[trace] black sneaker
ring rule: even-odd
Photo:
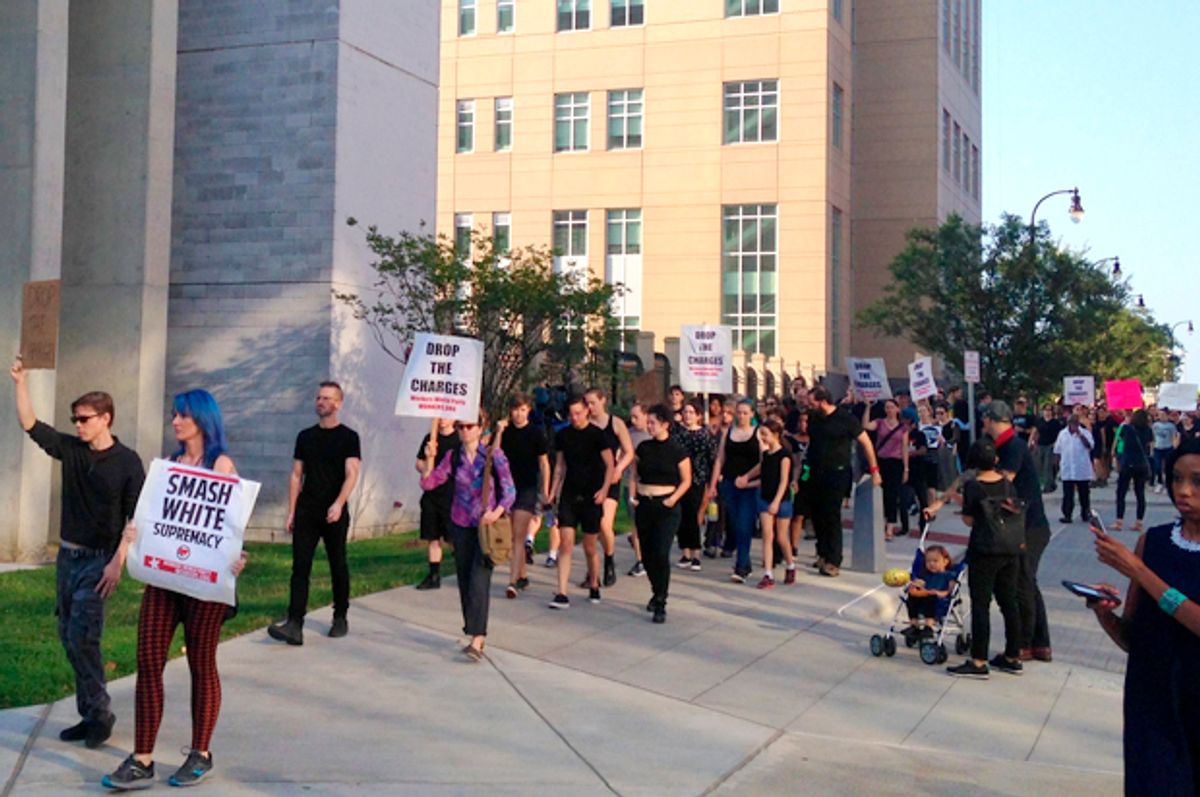
[[[115,716],[110,714],[104,719],[91,720],[87,723],[88,727],[84,740],[86,748],[94,749],[99,747],[110,738],[115,722]]]
[[[659,602],[657,597],[652,597],[649,601],[646,606],[646,612],[654,612],[657,607]]]
[[[71,742],[81,741],[86,738],[90,724],[88,720],[84,720],[59,732],[59,737],[61,741]]]
[[[569,598],[563,594],[556,594],[548,605],[550,609],[565,610],[569,608],[570,604]]]
[[[687,569],[690,567],[691,561],[690,557],[682,556],[677,563],[677,567],[681,569]]]
[[[205,778],[212,771],[213,763],[211,754],[206,756],[199,752],[185,749],[187,756],[184,762],[180,767],[168,780],[169,785],[177,787],[183,787],[195,785]]]
[[[348,632],[348,621],[344,615],[334,615],[331,627],[327,635],[332,638],[338,638],[345,637]]]
[[[655,607],[651,622],[658,624],[665,623],[666,618],[665,605],[660,604]]]
[[[143,765],[131,754],[122,762],[114,772],[103,776],[101,780],[102,786],[109,789],[121,791],[146,789],[154,785],[155,779],[155,771],[153,761],[148,765]]]
[[[534,564],[534,548],[533,541],[527,539],[525,543],[525,561],[528,566]]]
[[[946,668],[948,673],[957,677],[965,677],[985,680],[989,678],[989,669],[987,665],[976,665],[973,660],[968,659],[960,665]]]
[[[617,580],[614,558],[606,556],[604,560],[603,586],[608,587],[614,586]]]
[[[303,625],[302,621],[288,619],[284,621],[269,626],[267,630],[270,637],[277,640],[285,642],[290,645],[298,646],[303,644]]]
[[[735,583],[745,583],[746,578],[746,574],[743,573],[735,569],[731,575],[731,581]]]
[[[628,572],[628,575],[632,577],[640,577],[647,575],[642,561],[638,561]]]
[[[694,572],[698,572],[702,570],[702,565],[701,560],[697,557],[691,558],[689,569]]]
[[[518,590],[523,591],[527,589],[531,581],[526,577],[522,577],[517,579],[515,585]]]
[[[416,590],[425,590],[440,589],[440,573],[434,573],[430,572],[425,578],[425,579],[416,586]]]
[[[989,665],[993,668],[1011,675],[1023,675],[1023,664],[1020,660],[1012,661],[1001,654],[998,654],[990,660]]]
[[[592,587],[589,591],[589,595],[588,599],[590,603],[597,604],[601,602],[601,593],[599,588]]]

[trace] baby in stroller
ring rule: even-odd
[[[936,626],[945,613],[957,572],[951,572],[952,558],[948,549],[940,545],[927,546],[922,567],[914,569],[918,577],[911,581],[907,589],[906,604],[910,624],[903,632],[906,642],[911,647],[916,640],[936,637]]]
[[[930,666],[947,660],[946,640],[953,637],[956,654],[966,650],[970,640],[965,624],[967,612],[965,586],[967,565],[965,559],[955,562],[947,548],[941,545],[925,545],[930,526],[927,522],[922,524],[922,536],[909,574],[897,568],[886,573],[883,580],[890,586],[901,587],[900,604],[886,633],[873,635],[870,640],[870,650],[873,656],[894,656],[897,648],[895,635],[899,634],[904,640],[906,647],[919,647],[921,660]],[[904,625],[900,614],[907,609],[908,623]]]

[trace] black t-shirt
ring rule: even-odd
[[[862,432],[861,421],[845,409],[840,407],[831,414],[827,415],[820,409],[811,410],[809,416],[809,431],[810,441],[806,457],[807,462],[814,473],[823,473],[845,469],[850,466],[851,444]]]
[[[1058,418],[1053,418],[1049,420],[1042,418],[1038,418],[1035,423],[1035,427],[1038,432],[1038,445],[1043,446],[1053,446],[1055,443],[1059,434],[1065,427],[1063,421]]]
[[[457,449],[462,444],[457,431],[442,435],[439,431],[437,443],[438,447],[436,462],[440,463],[447,452]],[[425,493],[431,497],[448,504],[452,501],[454,490],[453,480],[448,479],[445,483]],[[427,433],[423,438],[417,450],[416,459],[422,461],[425,457],[425,448],[431,437]]]
[[[688,455],[681,445],[673,438],[662,441],[651,438],[642,442],[634,449],[637,460],[637,475],[639,484],[678,487],[681,483],[679,468],[681,461],[687,459]]]
[[[569,424],[555,435],[555,450],[564,456],[565,472],[561,495],[590,497],[604,486],[606,468],[602,455],[604,451],[611,451],[607,434],[600,428],[590,423],[581,430]]]
[[[752,432],[749,438],[743,441],[735,441],[732,436],[733,426],[726,434],[724,456],[724,461],[722,465],[722,478],[732,480],[750,471],[760,460],[761,449],[756,435]]]
[[[1037,419],[1033,413],[1029,412],[1023,414],[1014,414],[1012,420],[1012,424],[1018,435],[1027,442],[1034,427],[1035,427]]]
[[[303,463],[303,484],[296,505],[325,511],[335,501],[345,481],[345,461],[351,458],[361,459],[360,436],[346,425],[340,425],[328,430],[317,425],[304,429],[298,434],[294,449],[294,459]]]
[[[540,470],[539,465],[540,456],[548,454],[548,446],[545,434],[531,423],[519,428],[510,424],[504,431],[501,438],[501,448],[508,459],[515,487],[519,490],[539,487]]]
[[[1186,429],[1181,424],[1179,425],[1180,443],[1193,440],[1200,439],[1200,424],[1193,424],[1192,429]]]
[[[782,447],[774,453],[765,450],[762,455],[760,474],[760,495],[762,499],[769,502],[775,499],[782,477],[782,463],[788,455],[788,451]]]
[[[962,489],[963,503],[962,515],[972,518],[972,526],[968,546],[968,552],[982,554],[1014,554],[1017,552],[1004,550],[985,514],[984,501],[989,498],[1002,500],[1011,493],[1005,483],[1006,479],[993,482],[984,482],[974,479],[965,482]]]
[[[1031,529],[1049,527],[1045,513],[1040,482],[1028,444],[1014,434],[1008,441],[997,447],[998,469],[1014,475],[1012,483],[1019,497],[1027,502],[1026,528]]]

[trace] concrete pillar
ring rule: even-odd
[[[882,572],[887,564],[887,554],[883,529],[882,490],[874,487],[869,475],[859,477],[853,490],[853,526],[850,569],[863,572]]]
[[[767,373],[766,362],[766,357],[761,353],[755,353],[751,355],[750,363],[757,376],[755,394],[751,397],[757,400],[765,397],[766,391],[766,377]]]
[[[170,250],[178,0],[72,0],[70,10],[62,269],[63,284],[57,401],[60,417],[65,417],[71,401],[88,390],[106,390],[115,397],[115,433],[145,459],[161,454],[162,445],[167,301]]]
[[[0,348],[4,368],[8,368],[10,355],[19,351],[22,293],[24,282],[59,278],[61,258],[63,147],[67,73],[68,0],[7,0],[0,4],[0,242]],[[0,391],[0,504],[8,509],[0,515],[0,560],[38,561],[43,558],[50,531],[49,514],[52,461],[25,437],[16,421],[11,383],[6,379]],[[55,371],[41,370],[29,373],[29,386],[36,411],[48,422],[54,422]]]
[[[635,352],[641,361],[644,371],[648,372],[654,370],[655,360],[654,356],[655,350],[655,336],[653,332],[645,331],[638,331],[636,338],[636,347]]]

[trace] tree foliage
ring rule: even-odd
[[[592,382],[610,362],[604,354],[613,348],[616,333],[611,329],[611,302],[624,286],[610,285],[590,276],[553,270],[553,253],[547,248],[530,246],[499,252],[492,238],[480,229],[471,232],[471,255],[458,251],[449,237],[403,231],[393,238],[371,226],[366,229],[367,242],[376,259],[370,264],[377,277],[369,297],[354,293],[334,292],[370,330],[383,350],[396,361],[405,363],[414,335],[419,332],[462,335],[483,341],[485,359],[481,393],[483,406],[493,418],[506,416],[510,397],[545,380],[572,382],[576,376]]]
[[[1148,386],[1173,378],[1175,367],[1170,358],[1171,334],[1144,310],[1130,310],[1128,285],[1109,278],[1105,269],[1051,242],[1048,224],[1040,224],[1031,242],[1030,229],[1018,216],[1005,215],[997,226],[970,225],[954,214],[937,229],[919,228],[908,231],[906,248],[890,264],[892,279],[881,298],[860,313],[859,322],[881,334],[906,337],[922,348],[942,356],[949,367],[960,369],[963,350],[979,350],[984,387],[1000,396],[1025,391],[1044,396],[1060,393],[1063,376],[1093,374],[1102,379],[1139,377]]]

